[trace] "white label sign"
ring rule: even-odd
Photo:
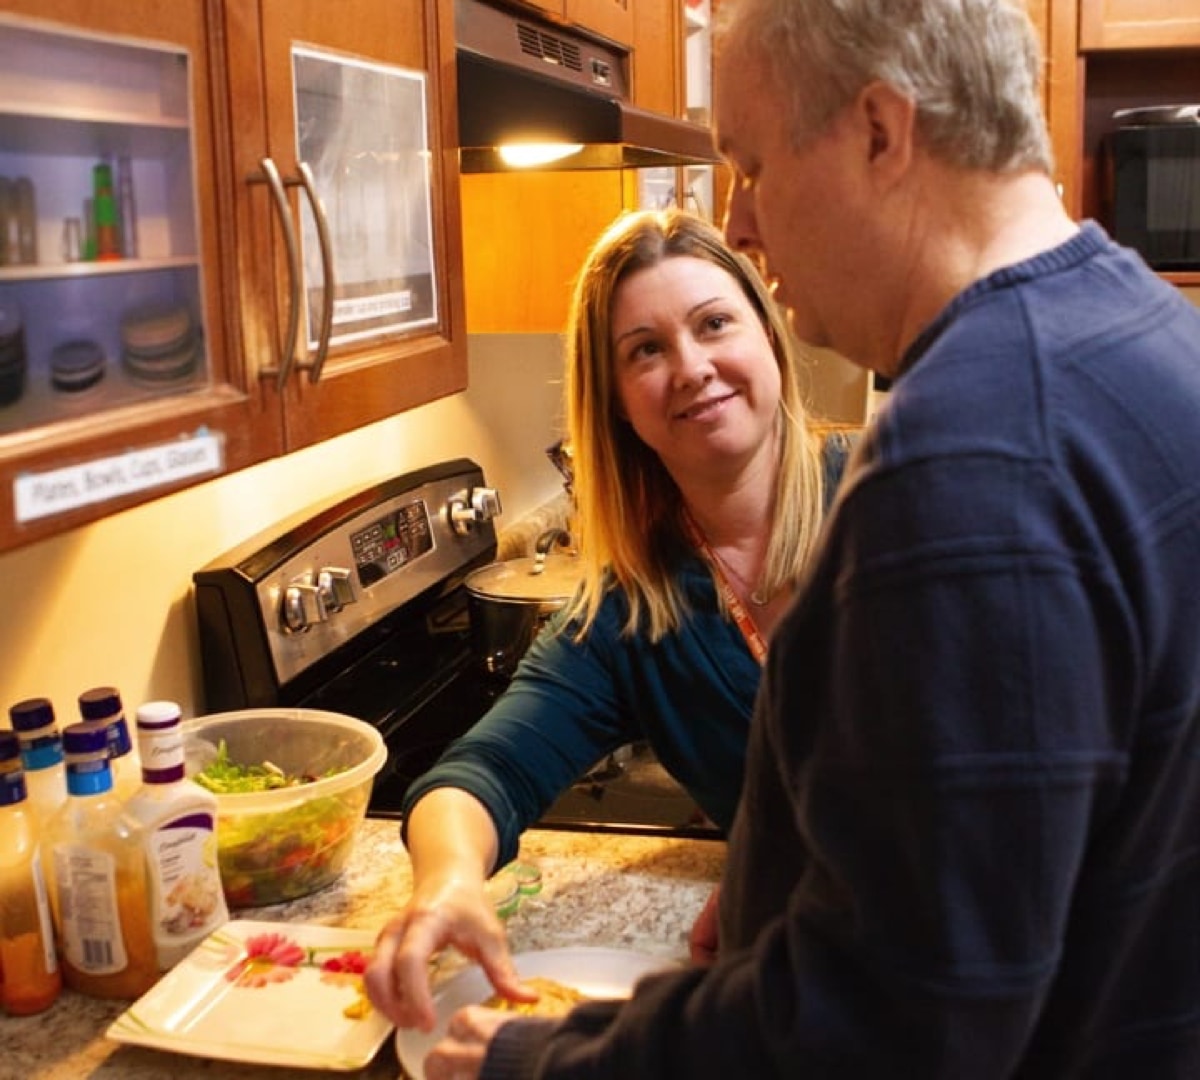
[[[15,520],[22,523],[196,476],[220,471],[223,464],[223,436],[204,431],[192,436],[157,446],[130,451],[114,456],[40,473],[24,474],[14,481]]]

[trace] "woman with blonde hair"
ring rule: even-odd
[[[783,314],[749,260],[728,247],[719,233],[700,219],[680,213],[649,213],[619,219],[594,249],[578,282],[569,335],[571,348],[566,381],[567,416],[573,451],[581,553],[586,568],[583,589],[576,604],[581,634],[591,624],[614,580],[629,599],[628,632],[646,632],[652,642],[679,628],[685,606],[676,574],[680,550],[694,546],[694,517],[681,484],[668,465],[621,413],[619,349],[610,333],[615,294],[631,275],[671,258],[686,257],[710,262],[737,283],[760,323],[773,354],[779,382],[777,402],[761,446],[767,452],[774,482],[763,485],[770,502],[754,502],[749,511],[761,527],[740,543],[762,551],[713,552],[721,569],[734,574],[734,584],[751,587],[744,599],[761,608],[763,599],[786,599],[806,561],[819,528],[826,488],[820,439],[809,423],[798,384],[792,339]],[[731,458],[730,469],[736,472],[742,463]]]
[[[406,793],[404,831],[415,877],[412,901],[382,932],[367,980],[374,1001],[397,1025],[429,1029],[434,1019],[427,960],[447,944],[479,960],[502,995],[528,1001],[512,969],[502,927],[484,893],[485,878],[515,856],[521,831],[533,825],[557,795],[606,754],[631,741],[647,740],[664,766],[723,831],[731,825],[739,795],[751,714],[767,641],[810,557],[826,504],[847,456],[844,439],[823,439],[806,418],[785,320],[751,261],[730,249],[712,226],[679,210],[624,215],[597,241],[578,276],[567,340],[567,427],[573,456],[583,580],[577,595],[533,643],[495,707]],[[711,909],[693,934],[697,955],[715,943]]]

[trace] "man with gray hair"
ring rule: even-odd
[[[1072,222],[1054,189],[1038,89],[1041,62],[1025,9],[1005,0],[724,0],[717,45],[715,116],[718,143],[735,174],[725,231],[732,244],[758,257],[800,337],[894,380],[889,400],[863,435],[806,583],[774,635],[758,700],[741,807],[730,839],[715,963],[645,980],[627,1005],[584,1005],[559,1024],[460,1014],[427,1075],[505,1077],[781,1077],[1069,1080],[1195,1080],[1200,1071],[1200,311],[1091,222]]]

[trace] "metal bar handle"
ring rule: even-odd
[[[302,362],[300,367],[308,370],[309,381],[314,384],[319,381],[328,354],[332,332],[334,307],[334,295],[336,286],[332,244],[327,216],[317,191],[311,167],[302,160],[298,165],[301,184],[312,209],[319,242],[323,279],[321,329],[315,356],[311,363]]]
[[[259,378],[275,376],[277,390],[282,393],[293,364],[299,324],[301,297],[301,269],[299,251],[283,181],[275,164],[270,157],[264,157],[261,161],[262,174],[249,177],[251,183],[266,183],[274,201],[283,231],[289,272],[289,309],[285,343],[278,367],[267,366],[259,369]]]

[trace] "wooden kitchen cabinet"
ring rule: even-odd
[[[454,117],[443,105],[454,57],[452,8],[435,0],[396,6],[384,0],[342,0],[335,20],[318,0],[132,0],[103,6],[80,0],[6,0],[0,15],[0,252],[0,551],[41,539],[159,496],[333,436],[466,387],[466,346]],[[76,259],[76,248],[88,248],[86,198],[91,197],[99,242],[122,234],[95,169],[133,179],[137,247],[110,260]],[[311,162],[315,200],[301,193],[301,156],[328,150],[343,132],[373,128],[380,141],[317,155]],[[8,212],[18,182],[37,197],[32,214],[17,218]],[[350,159],[364,171],[342,186],[336,167]],[[268,159],[278,168],[278,200],[266,180]]]
[[[509,0],[519,6],[533,8],[554,21],[573,25],[623,45],[630,45],[633,39],[635,0]]]
[[[219,27],[227,49],[227,119],[232,136],[226,162],[235,234],[226,272],[238,285],[235,338],[257,390],[276,410],[283,449],[292,451],[466,387],[466,364],[460,215],[453,120],[443,106],[442,72],[453,71],[453,11],[435,0],[399,5],[382,0],[340,0],[336,19],[319,0],[222,0]],[[282,194],[266,180],[272,165],[284,186]],[[305,167],[313,179],[311,193],[302,181]]]
[[[568,21],[597,33],[617,43],[629,45],[633,40],[635,0],[565,0],[564,13]],[[638,5],[652,2],[652,0],[638,0]]]
[[[574,280],[592,243],[623,210],[636,206],[636,186],[631,172],[618,170],[468,174],[461,177],[468,330],[472,333],[564,333]]]
[[[1200,0],[1079,0],[1080,48],[1086,51],[1104,49],[1174,49],[1184,47],[1200,48]]]
[[[0,550],[19,546],[262,459],[281,448],[263,401],[247,385],[241,361],[227,338],[224,314],[237,300],[220,270],[221,209],[212,180],[218,155],[212,101],[213,52],[202,0],[162,4],[147,0],[100,5],[71,0],[5,0],[0,24],[0,175],[30,182],[33,250],[0,266],[3,403],[0,407]],[[129,243],[114,259],[89,259],[86,199],[91,199],[103,249],[122,217]],[[129,177],[127,212],[119,217],[93,183],[97,164]]]
[[[679,0],[639,0],[634,10],[632,41],[632,83],[633,99],[639,107],[675,117],[684,117],[684,54],[682,5]]]

